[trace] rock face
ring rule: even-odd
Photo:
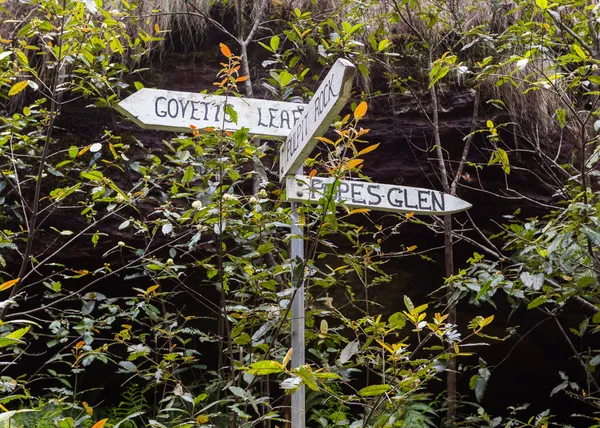
[[[379,149],[365,156],[364,171],[374,182],[441,189],[438,164],[433,150],[432,125],[420,109],[419,103],[429,109],[430,101],[426,95],[417,103],[412,97],[377,98],[371,102],[367,115],[360,125],[371,130],[366,137],[369,143],[381,143]],[[507,406],[529,401],[546,400],[551,389],[559,382],[554,366],[564,366],[569,357],[550,327],[536,328],[525,340],[511,339],[490,352],[482,351],[482,356],[491,365],[499,363],[504,356],[509,356],[493,373],[484,404],[491,412],[503,412]],[[378,286],[369,297],[382,304],[384,315],[404,309],[403,294],[409,295],[416,301],[425,300],[429,294],[443,285],[443,236],[420,226],[407,225],[384,243],[384,252],[398,252],[404,246],[417,245],[418,250],[431,250],[425,253],[432,261],[417,257],[390,258],[386,268],[393,276],[392,283]],[[459,183],[458,196],[474,205],[468,213],[485,232],[498,230],[492,221],[502,221],[501,216],[520,208],[531,214],[540,213],[539,206],[504,190],[508,186],[533,199],[551,201],[551,192],[538,180],[531,180],[530,171],[515,170],[508,178],[498,166],[480,170],[468,165]],[[66,105],[58,126],[63,129],[63,137],[80,139],[82,145],[94,142],[103,132],[103,128],[112,127],[124,138],[140,142],[146,152],[162,152],[164,147],[162,140],[171,137],[170,133],[141,130],[114,112],[96,109],[85,109],[81,101]],[[457,89],[441,94],[440,134],[443,146],[452,161],[446,166],[454,170],[463,150],[465,137],[471,130],[474,93],[465,89]],[[152,71],[157,81],[147,85],[165,89],[194,92],[212,89],[218,67],[217,55],[195,59],[166,60]],[[474,164],[487,164],[490,152],[484,136],[480,133],[474,137],[469,159]],[[489,314],[493,309],[489,307],[476,312],[474,307],[459,307],[459,324],[464,325],[475,316]],[[460,267],[477,248],[460,241],[455,249],[455,264]],[[372,212],[372,220],[387,227],[398,223],[396,216]],[[519,314],[519,323],[526,331],[540,321],[536,315]],[[529,362],[532,354],[539,355],[537,366],[525,367],[519,362],[521,353],[526,353]],[[486,119],[499,116],[497,112],[483,110],[477,119],[478,128],[484,128]],[[497,326],[508,320],[510,308],[499,308],[496,314]],[[529,170],[536,170],[535,158],[517,160],[516,165],[527,165]],[[108,226],[113,243],[119,240],[118,223]],[[468,392],[469,374],[460,378],[460,390]],[[82,248],[78,255],[82,262],[90,255]],[[461,224],[467,221],[467,214],[455,216]],[[507,396],[504,391],[519,391],[516,395]],[[498,327],[497,336],[504,336],[502,328]],[[574,409],[562,409],[568,416]],[[255,79],[255,86],[260,98],[260,90]],[[277,142],[270,145],[276,153]],[[270,164],[271,171],[276,171],[276,165]],[[355,290],[359,296],[364,294],[362,290]],[[476,237],[477,233],[469,232],[469,236]],[[493,193],[505,193],[503,198]],[[516,324],[514,318],[507,325]],[[475,366],[478,361],[467,361]]]

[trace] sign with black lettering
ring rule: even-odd
[[[437,215],[443,215],[456,213],[469,209],[472,205],[463,200],[436,190],[412,187],[382,184],[356,180],[336,180],[333,178],[311,177],[300,175],[293,177],[288,177],[286,183],[287,197],[288,201],[317,203],[323,199],[342,203],[351,208],[368,208],[372,210],[405,213],[412,212],[416,214]]]
[[[341,111],[350,96],[353,78],[356,72],[354,65],[345,59],[338,59],[325,78],[304,110],[302,115],[290,132],[280,150],[280,157],[279,172],[281,181],[290,173],[295,174],[317,143],[316,137],[322,136],[333,120]]]
[[[205,128],[224,129],[230,131],[235,131],[244,127],[249,129],[249,134],[265,138],[282,137],[287,137],[294,126],[301,118],[305,105],[294,103],[245,98],[198,94],[183,92],[144,88],[118,103],[117,108],[120,112],[131,119],[139,126],[146,129],[164,130],[178,132],[191,132],[190,124],[201,130]],[[225,106],[226,101],[228,106],[232,107],[237,116],[237,125],[229,114]]]

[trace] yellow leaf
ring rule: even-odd
[[[220,47],[222,54],[228,58],[229,58],[233,55],[232,54],[230,50],[225,44],[221,43],[220,42]]]
[[[88,403],[84,401],[82,404],[86,413],[91,416],[93,415],[93,409],[92,407],[88,405]]]
[[[367,103],[364,101],[357,106],[354,112],[354,116],[356,119],[360,119],[361,118],[366,114],[367,110]]]
[[[409,247],[405,250],[408,252],[414,251],[417,247],[416,245],[413,245]]]
[[[411,213],[407,213],[405,216],[406,219],[409,219],[413,217],[414,216],[414,212],[409,212]]]
[[[366,213],[370,212],[370,209],[364,208],[360,208],[362,209],[354,209],[350,211],[348,215],[356,214],[361,213]]]
[[[8,96],[12,96],[16,95],[25,89],[28,85],[28,84],[26,80],[17,83],[12,86],[8,93]]]
[[[4,282],[1,286],[0,284],[0,291],[2,291],[6,290],[10,288],[19,282],[20,278],[17,278],[17,279],[6,281],[8,282]]]
[[[160,29],[159,30],[159,26],[157,22],[154,27],[155,33],[159,33]]]
[[[336,146],[335,145],[335,143],[329,139],[328,139],[324,137],[320,136],[315,138],[319,140],[328,144]]]
[[[283,364],[282,362],[283,367],[287,366],[287,365],[291,359],[293,353],[293,349],[291,347],[287,352],[283,360]]]
[[[118,159],[118,156],[114,147],[112,143],[109,143],[109,147],[112,154],[115,160]]]
[[[209,422],[210,420],[208,416],[204,414],[200,415],[196,418],[196,423],[199,424],[205,424]]]
[[[349,161],[348,162],[348,168],[352,168],[356,167],[362,163],[363,163],[364,160],[362,159],[353,159]]]
[[[84,154],[90,149],[91,145],[90,146],[86,146],[80,150],[78,154],[76,155],[79,156],[80,156]]]
[[[377,143],[377,144],[372,145],[361,150],[358,154],[358,155],[362,155],[370,152],[376,149],[377,149],[380,144],[381,143]]]
[[[107,418],[105,419],[103,419],[95,423],[92,427],[93,428],[103,428],[106,423],[109,419]]]
[[[145,294],[150,294],[154,291],[159,288],[159,285],[152,285],[154,286],[150,286],[146,291]]]
[[[390,353],[393,354],[394,352],[394,350],[383,342],[377,339],[375,340],[385,349]]]

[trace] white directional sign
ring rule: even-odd
[[[290,132],[280,150],[280,163],[279,167],[280,181],[290,172],[295,173],[313,149],[317,142],[316,137],[322,136],[329,126],[332,120],[338,115],[350,96],[353,78],[356,72],[354,65],[345,59],[338,59],[307,105],[301,117]]]
[[[311,177],[300,175],[295,177],[288,177],[286,181],[287,200],[295,202],[317,202],[323,198],[331,198],[336,202],[340,202],[351,208],[368,208],[372,210],[395,212],[412,212],[416,214],[441,215],[456,213],[469,209],[472,205],[461,199],[439,191],[429,189],[374,183],[356,180],[340,180],[334,190],[334,178]]]
[[[256,99],[207,95],[184,92],[161,90],[144,88],[123,100],[117,105],[117,109],[123,114],[131,119],[139,126],[146,129],[164,130],[178,132],[191,132],[190,124],[200,129],[207,128],[222,129],[224,124],[225,130],[234,131],[244,127],[249,129],[249,134],[266,138],[281,137],[287,137],[294,126],[302,116],[305,105],[295,103],[272,101]],[[237,125],[225,110],[225,102],[233,108],[237,115]]]

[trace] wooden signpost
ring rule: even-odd
[[[290,132],[280,150],[280,158],[279,169],[280,181],[283,181],[286,175],[295,173],[303,164],[305,160],[317,143],[316,137],[322,136],[347,102],[351,92],[353,78],[356,72],[354,65],[345,59],[338,59],[325,78],[304,110],[302,115]]]
[[[317,203],[322,199],[332,199],[351,208],[367,208],[378,211],[399,212],[432,215],[444,215],[456,213],[469,209],[472,205],[454,196],[435,190],[413,187],[374,183],[356,180],[340,180],[337,184],[333,178],[311,177],[301,175],[294,177],[288,177],[286,181],[287,201]]]
[[[435,190],[383,184],[354,180],[341,180],[336,183],[334,178],[310,177],[302,175],[302,165],[317,143],[316,137],[322,136],[340,112],[349,98],[356,69],[348,60],[338,59],[307,105],[254,99],[208,95],[153,89],[142,89],[119,103],[116,108],[142,128],[183,132],[192,132],[191,124],[199,130],[210,128],[234,131],[244,127],[250,130],[248,134],[264,138],[287,137],[280,150],[279,178],[287,184],[287,198],[291,203],[292,233],[297,236],[291,242],[292,273],[292,284],[296,289],[292,303],[291,333],[292,339],[292,369],[305,364],[304,333],[305,326],[304,291],[304,274],[302,269],[294,269],[299,263],[304,264],[304,248],[303,231],[299,221],[298,203],[317,203],[325,197],[352,207],[394,212],[412,212],[416,214],[445,215],[470,209],[470,204],[458,198]],[[302,385],[292,396],[291,423],[292,428],[305,428],[305,391]],[[237,124],[231,116],[227,106],[231,106],[237,116]]]
[[[121,113],[129,118],[142,128],[180,132],[191,132],[190,124],[200,129],[209,128],[221,129],[225,125],[225,130],[234,131],[244,127],[249,129],[249,135],[258,136],[264,138],[287,137],[294,126],[302,116],[305,107],[303,104],[234,97],[201,94],[145,88],[140,90],[118,103],[117,108]],[[225,106],[226,102],[235,112],[237,116],[237,124],[227,112]]]

